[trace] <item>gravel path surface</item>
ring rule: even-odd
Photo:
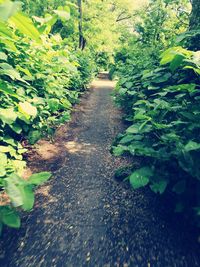
[[[123,128],[120,119],[121,115],[112,105],[111,94],[114,84],[107,80],[97,80],[92,88],[88,98],[84,99],[80,105],[83,111],[79,112],[79,117],[73,128],[69,130],[69,134],[64,145],[69,153],[61,169],[55,172],[54,177],[49,183],[42,188],[42,194],[38,191],[35,209],[28,215],[24,215],[22,228],[18,230],[5,230],[1,244],[1,267],[95,267],[112,267],[116,266],[123,267],[183,267],[189,267],[200,266],[200,249],[193,239],[193,234],[191,229],[181,221],[181,217],[174,215],[168,202],[161,199],[147,189],[133,191],[127,184],[117,182],[113,177],[116,168],[126,164],[126,160],[114,158],[109,152],[113,139]]]

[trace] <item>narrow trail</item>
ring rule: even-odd
[[[191,267],[200,266],[200,255],[198,246],[192,240],[190,230],[180,221],[180,217],[173,215],[168,210],[165,203],[147,189],[134,191],[126,184],[115,181],[113,176],[117,166],[126,164],[126,160],[113,157],[109,152],[113,139],[123,128],[120,118],[121,116],[112,103],[110,94],[115,84],[105,79],[101,79],[95,82],[88,97],[82,100],[80,106],[82,110],[79,114],[78,122],[74,123],[73,129],[69,129],[69,133],[66,139],[65,145],[68,151],[68,156],[60,169],[55,172],[53,179],[43,187],[46,194],[38,194],[35,209],[28,215],[24,215],[22,228],[18,230],[8,230],[4,232],[1,243],[0,267],[83,267],[87,266],[94,267],[112,267],[116,266],[123,267],[183,267],[187,266]]]

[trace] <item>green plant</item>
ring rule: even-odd
[[[145,69],[142,73],[136,74],[134,70],[128,75],[120,80],[118,84],[116,94],[117,102],[124,107],[127,115],[127,119],[130,125],[124,134],[119,136],[118,141],[118,145],[113,147],[114,154],[118,156],[125,153],[144,158],[141,168],[135,171],[128,177],[134,189],[149,185],[152,191],[162,194],[167,190],[170,190],[177,195],[177,201],[176,210],[179,211],[185,208],[190,203],[195,214],[199,215],[200,206],[199,199],[199,185],[200,175],[199,162],[200,144],[199,133],[200,99],[199,92],[200,86],[199,81],[200,69],[199,52],[193,52],[181,47],[172,47],[161,54],[160,66],[154,69]]]
[[[1,1],[0,8],[0,101],[0,160],[1,164],[0,169],[0,229],[4,223],[11,227],[19,228],[20,224],[20,219],[18,213],[18,207],[25,211],[32,209],[34,201],[33,189],[50,178],[50,173],[45,173],[33,174],[26,182],[23,178],[23,174],[26,164],[23,155],[27,150],[23,146],[21,141],[26,140],[32,145],[43,136],[50,135],[54,132],[56,127],[70,120],[70,115],[72,107],[79,97],[80,85],[86,85],[92,75],[92,70],[86,74],[87,63],[83,63],[84,55],[80,54],[78,57],[74,51],[59,34],[50,34],[51,29],[57,20],[65,20],[70,18],[69,13],[69,8],[65,7],[52,10],[52,14],[45,18],[34,17],[34,22],[20,11],[20,2]],[[71,88],[72,81],[77,74],[80,78],[80,84],[75,88]]]

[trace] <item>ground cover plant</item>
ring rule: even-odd
[[[0,102],[0,214],[0,232],[4,224],[17,229],[20,225],[20,219],[18,211],[20,209],[27,211],[32,209],[34,204],[34,195],[33,191],[34,187],[41,184],[49,179],[51,174],[47,172],[33,174],[28,180],[24,180],[22,177],[26,164],[23,155],[27,151],[23,145],[23,141],[27,140],[29,144],[33,144],[44,136],[53,134],[56,127],[69,120],[73,104],[76,103],[81,91],[86,88],[91,79],[93,72],[93,64],[87,52],[82,53],[73,51],[73,47],[68,45],[67,41],[62,38],[60,34],[49,34],[53,26],[59,19],[64,22],[70,19],[69,7],[65,7],[54,10],[47,18],[43,18],[35,17],[34,20],[21,12],[21,5],[19,2],[1,1],[0,8]]]
[[[199,136],[200,94],[200,51],[193,51],[186,48],[189,42],[180,43],[186,36],[193,35],[197,35],[198,31],[190,33],[185,33],[174,37],[169,40],[166,39],[161,47],[161,39],[156,39],[158,40],[148,48],[136,38],[133,42],[131,47],[133,51],[126,47],[117,54],[118,74],[120,78],[116,88],[115,99],[119,106],[123,108],[129,126],[124,133],[118,136],[112,148],[114,154],[117,156],[128,154],[141,159],[141,164],[140,168],[134,170],[126,177],[130,182],[133,188],[137,189],[148,185],[153,192],[161,194],[171,191],[176,200],[175,207],[175,211],[180,212],[189,209],[192,215],[199,224],[200,204],[199,198],[200,190],[200,173],[199,164],[200,142]],[[145,42],[149,43],[152,37],[144,34],[138,38],[145,38]],[[148,7],[153,13],[157,1]],[[152,26],[151,17],[148,22],[144,22],[143,26]],[[143,27],[143,32],[148,32],[148,27]],[[180,29],[180,34],[182,30],[176,23],[176,30]],[[166,19],[162,22],[169,27]],[[170,0],[167,5],[166,9],[170,7]],[[183,4],[182,0],[175,4]],[[141,60],[142,52],[145,60]]]

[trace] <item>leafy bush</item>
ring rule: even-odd
[[[83,91],[86,89],[88,84],[90,83],[94,76],[97,72],[96,65],[93,58],[92,53],[91,55],[90,51],[84,50],[86,51],[80,51],[76,53],[77,63],[77,72],[70,80],[70,84],[69,86],[72,90]]]
[[[116,100],[119,105],[124,108],[127,120],[130,124],[125,133],[118,136],[117,145],[113,147],[113,152],[117,156],[127,153],[135,157],[142,157],[143,159],[141,168],[135,171],[128,177],[134,189],[149,185],[152,191],[161,194],[168,190],[173,192],[177,196],[176,211],[181,211],[185,208],[191,205],[191,211],[198,215],[200,214],[199,190],[200,186],[200,166],[199,162],[200,152],[200,138],[199,134],[200,124],[199,125],[200,114],[200,52],[193,52],[180,47],[172,47],[161,54],[160,66],[153,69],[145,69],[139,73],[133,69],[131,65],[128,65],[129,70],[127,75],[122,77],[117,85],[116,94]]]
[[[50,173],[33,174],[27,182],[22,177],[26,163],[23,159],[23,155],[26,151],[20,142],[26,138],[32,145],[43,136],[54,132],[55,127],[69,120],[72,106],[77,100],[79,96],[78,90],[80,85],[86,85],[90,78],[92,72],[86,73],[87,64],[85,60],[85,55],[76,55],[59,34],[53,35],[49,34],[51,28],[58,18],[65,19],[69,13],[68,9],[54,11],[53,15],[46,18],[35,18],[37,26],[34,24],[31,19],[20,12],[20,6],[19,2],[1,1],[0,10],[0,110],[0,159],[1,163],[0,170],[0,231],[3,224],[17,228],[21,225],[18,213],[16,209],[21,208],[24,210],[28,210],[32,209],[34,201],[33,188],[47,180],[51,176]],[[80,78],[80,84],[75,88],[71,88],[72,80],[78,75]]]

